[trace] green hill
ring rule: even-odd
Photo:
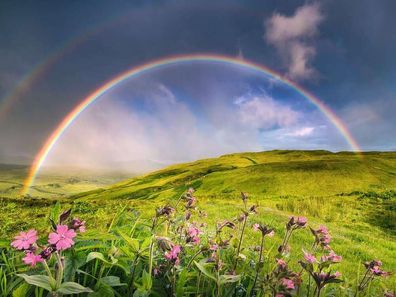
[[[241,209],[240,191],[248,193],[251,203],[258,203],[260,211],[257,220],[274,226],[276,231],[282,232],[283,224],[290,214],[307,216],[313,227],[323,223],[332,231],[334,239],[333,248],[345,258],[342,265],[347,274],[355,275],[361,261],[380,257],[388,270],[396,270],[396,169],[396,152],[371,152],[360,155],[347,152],[333,153],[326,151],[270,151],[255,153],[239,153],[172,166],[155,172],[123,181],[111,186],[61,198],[64,207],[72,207],[75,213],[87,220],[89,228],[105,229],[121,209],[139,210],[145,218],[153,215],[155,208],[161,205],[175,203],[181,194],[190,187],[195,188],[198,201],[198,207],[208,213],[207,223],[214,225],[217,221],[235,216]],[[54,200],[37,197],[20,199],[4,199],[0,201],[3,211],[0,215],[2,226],[0,230],[2,235],[9,234],[19,229],[41,224]],[[297,241],[310,241],[311,236],[308,231],[296,237]]]

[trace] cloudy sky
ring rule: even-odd
[[[233,56],[265,65],[314,94],[340,118],[363,150],[396,150],[396,60],[394,56],[396,49],[396,2],[391,0],[311,1],[199,1],[0,1],[0,163],[30,163],[47,138],[65,116],[90,93],[121,72],[152,60],[171,55],[201,53]],[[235,152],[277,149],[325,149],[336,151],[353,149],[344,137],[318,108],[294,89],[268,75],[237,65],[204,61],[172,64],[126,80],[102,96],[81,114],[65,132],[49,154],[46,165],[109,167],[121,166],[147,168],[152,164],[167,164]]]

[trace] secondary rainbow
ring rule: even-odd
[[[127,79],[137,76],[149,71],[174,64],[196,62],[215,62],[243,66],[263,73],[281,81],[295,90],[310,101],[327,117],[343,136],[350,146],[353,151],[360,152],[361,150],[358,144],[340,118],[328,107],[315,96],[295,83],[263,65],[248,60],[230,56],[211,54],[189,54],[183,55],[169,56],[151,61],[135,67],[121,73],[108,81],[89,95],[76,106],[60,123],[48,138],[35,157],[27,176],[21,193],[24,195],[28,193],[29,189],[33,184],[37,174],[49,153],[64,132],[82,112],[95,102],[95,100],[108,91]]]

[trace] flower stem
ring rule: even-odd
[[[264,241],[265,237],[263,233],[262,236],[260,248],[259,260],[258,260],[256,273],[252,288],[251,295],[252,296],[253,296],[255,287],[257,282],[258,276],[260,272],[262,257],[264,246]]]
[[[247,221],[247,214],[246,216],[245,214],[244,219],[241,232],[239,241],[238,246],[236,253],[236,259],[235,261],[233,270],[235,271],[236,270],[239,257],[241,246],[243,239],[243,237]]]

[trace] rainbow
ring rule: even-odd
[[[316,97],[312,94],[295,83],[263,65],[240,58],[229,56],[213,54],[187,54],[183,55],[169,56],[148,62],[130,69],[119,74],[94,91],[78,104],[60,123],[48,138],[35,157],[27,176],[21,193],[24,195],[28,193],[29,189],[33,184],[36,176],[50,152],[65,131],[79,115],[98,99],[102,95],[122,82],[133,77],[140,75],[149,71],[158,69],[165,66],[176,64],[194,62],[215,62],[236,65],[252,69],[270,76],[284,83],[295,90],[311,102],[327,117],[343,136],[350,146],[353,151],[360,152],[361,150],[358,144],[340,118],[328,107]]]

